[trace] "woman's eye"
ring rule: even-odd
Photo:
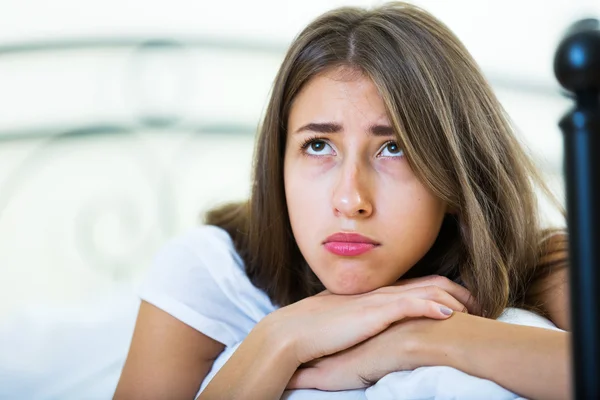
[[[402,150],[396,142],[388,142],[382,149],[381,153],[380,151],[380,156],[385,157],[400,157],[404,154]]]
[[[313,140],[305,145],[305,152],[310,155],[328,155],[333,154],[333,150],[329,144],[325,141],[321,140]]]

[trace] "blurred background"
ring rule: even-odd
[[[126,352],[137,308],[134,290],[159,247],[167,240],[198,224],[202,213],[214,205],[247,197],[254,137],[278,67],[291,40],[311,20],[326,10],[343,5],[371,6],[381,3],[367,0],[268,0],[215,2],[203,0],[142,1],[4,0],[0,2],[0,398],[70,399],[111,398]],[[562,137],[556,122],[572,103],[562,95],[552,72],[553,54],[566,27],[581,17],[600,16],[600,2],[593,0],[516,1],[425,0],[416,2],[446,23],[464,42],[482,68],[514,122],[520,139],[529,149],[555,193],[563,202]],[[548,224],[564,225],[559,215],[543,202],[542,214]]]

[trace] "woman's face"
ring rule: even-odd
[[[314,77],[297,96],[291,109],[287,127],[288,133],[284,165],[285,193],[293,233],[300,250],[310,267],[329,291],[339,294],[359,294],[392,284],[411,268],[430,248],[438,235],[446,209],[445,204],[435,196],[417,179],[398,145],[381,97],[370,79],[356,72],[351,74],[347,69],[337,69]]]

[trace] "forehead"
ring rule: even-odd
[[[342,122],[350,117],[367,120],[368,123],[387,121],[387,110],[377,87],[369,77],[360,71],[346,67],[340,67],[317,75],[310,80],[295,98],[290,111],[288,125],[292,126],[298,124],[315,121],[308,121],[306,119]]]

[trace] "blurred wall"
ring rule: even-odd
[[[370,1],[290,1],[216,2],[177,0],[168,2],[41,0],[3,2],[0,24],[0,317],[40,303],[66,306],[134,287],[163,241],[197,224],[202,211],[219,203],[247,197],[254,135],[272,82],[287,45],[298,31],[317,14],[338,5],[370,5]],[[571,103],[561,95],[552,75],[552,56],[563,30],[578,17],[600,14],[600,4],[590,1],[540,1],[519,2],[432,1],[416,1],[448,24],[460,37],[482,67],[514,121],[519,135],[562,200],[562,141],[556,122]],[[545,206],[542,211],[549,223],[562,224],[561,217]]]

